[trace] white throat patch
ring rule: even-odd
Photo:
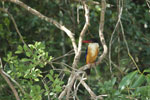
[[[91,56],[94,56],[96,52],[96,49],[99,48],[99,44],[97,43],[89,43],[88,47],[90,48],[91,52]]]

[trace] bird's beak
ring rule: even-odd
[[[93,41],[89,40],[84,40],[81,42],[86,43],[91,43]]]

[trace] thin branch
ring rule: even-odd
[[[11,78],[11,76],[10,76],[5,72],[3,70],[3,74],[6,76],[19,87],[21,91],[24,95],[26,94],[24,90],[18,82]]]
[[[98,96],[98,99],[97,96],[95,94],[85,82],[86,81],[83,81],[81,77],[77,77],[79,78],[81,83],[89,93],[90,94],[92,99],[97,100],[95,99],[102,100],[103,100],[103,97],[102,96]]]
[[[77,99],[77,92],[79,87],[81,83],[81,81],[83,81],[87,79],[88,78],[84,78],[85,74],[83,73],[81,78],[77,86],[75,87],[74,88],[74,93]]]
[[[127,49],[128,55],[133,62],[139,73],[142,73],[139,68],[131,54],[129,49],[127,41],[125,37],[123,26],[121,20],[120,23],[121,29],[122,31],[123,39],[125,43]]]
[[[122,8],[121,6],[120,10],[117,23],[116,24],[112,34],[111,37],[109,44],[109,61],[110,71],[112,74],[112,66],[111,63],[112,65],[111,54],[111,49],[113,37],[119,24],[121,18],[122,12]]]
[[[77,46],[75,41],[74,34],[68,29],[63,25],[59,23],[55,20],[46,16],[45,16],[36,10],[23,3],[22,1],[18,0],[1,0],[3,1],[7,1],[17,4],[25,9],[34,15],[37,16],[42,19],[46,21],[51,23],[61,30],[65,32],[69,37],[71,39],[72,43],[75,53],[77,53]]]
[[[150,3],[149,5],[150,1],[148,0],[146,0],[147,5],[150,10]]]
[[[73,55],[74,54],[73,50],[70,50],[70,51],[61,56],[57,57],[58,58],[54,58],[50,61],[52,62],[60,59],[64,57]]]
[[[3,72],[2,65],[3,67],[2,62],[0,57],[0,65],[1,63],[0,73],[7,83],[13,92],[15,96],[16,100],[20,100],[19,95],[18,97],[18,93],[15,88],[11,82],[8,78],[9,77],[5,76],[5,74]]]
[[[15,21],[13,17],[8,11],[8,10],[4,8],[0,8],[0,10],[8,14],[12,21],[16,30],[16,31],[18,34],[23,44],[26,45],[25,41],[24,41],[22,36],[19,30]]]
[[[98,62],[95,64],[99,64],[106,55],[107,53],[107,45],[106,45],[103,33],[104,25],[105,14],[106,6],[106,1],[105,0],[101,0],[101,5],[102,7],[100,20],[99,27],[99,34],[100,40],[102,44],[104,51],[103,49],[103,54],[100,56]]]
[[[90,25],[89,12],[88,6],[86,5],[85,1],[83,1],[83,5],[85,10],[85,19],[86,21],[84,26],[80,34],[79,39],[78,48],[78,52],[81,52],[82,42],[84,36],[86,31],[87,31],[89,25]]]
[[[86,21],[82,30],[79,37],[78,47],[78,51],[74,58],[73,65],[73,67],[76,67],[81,55],[82,43],[82,41],[86,31],[87,31],[89,24],[90,24],[89,19],[89,9],[85,2],[86,1],[82,1],[84,7],[85,13],[85,19]]]

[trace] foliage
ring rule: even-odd
[[[45,51],[45,47],[44,43],[39,42],[35,42],[35,44],[31,44],[22,46],[20,44],[17,48],[17,52],[16,50],[15,55],[13,52],[9,52],[6,58],[4,58],[4,62],[5,61],[9,64],[7,65],[6,66],[8,75],[9,73],[13,79],[17,79],[17,80],[25,90],[26,92],[25,96],[22,96],[22,100],[30,100],[28,99],[37,100],[41,100],[43,96],[43,94],[45,94],[44,96],[48,96],[48,95],[52,98],[56,98],[56,96],[60,91],[61,93],[63,82],[59,79],[59,75],[54,73],[53,69],[44,73],[42,71],[44,67],[48,67],[47,64],[48,63],[51,61],[52,57],[47,54],[49,53]],[[22,95],[21,91],[20,92]]]
[[[59,95],[63,88],[63,84],[68,80],[68,76],[70,73],[60,70],[56,71],[53,67],[60,69],[69,70],[68,66],[72,66],[73,56],[72,54],[67,57],[62,57],[64,53],[63,49],[65,49],[65,53],[70,51],[72,48],[71,42],[67,36],[53,25],[42,20],[36,16],[34,16],[24,9],[12,3],[0,1],[0,8],[7,8],[14,18],[21,34],[26,44],[23,44],[15,29],[14,25],[8,14],[0,11],[0,57],[2,58],[4,67],[4,71],[20,84],[25,91],[25,94],[21,91],[19,87],[15,86],[22,100],[46,100],[49,98],[53,100],[57,99]],[[112,44],[111,49],[112,69],[112,73],[110,72],[109,59],[107,56],[105,59],[100,65],[96,67],[96,71],[92,69],[92,72],[88,79],[87,83],[96,94],[100,94],[105,95],[104,100],[132,100],[136,99],[143,100],[150,100],[150,37],[150,9],[147,5],[145,0],[123,0],[123,11],[121,17],[126,39],[128,44],[131,55],[136,63],[137,67],[136,67],[128,53],[127,48],[124,42],[122,31],[120,26],[118,26],[114,35]],[[45,15],[58,21],[62,23],[75,34],[76,42],[78,42],[78,37],[80,32],[83,27],[85,21],[83,8],[81,3],[76,0],[21,0],[21,1]],[[120,0],[107,0],[107,7],[105,15],[104,36],[106,40],[108,46],[114,29],[118,18],[119,11],[118,9]],[[87,3],[90,9],[90,25],[88,30],[84,39],[89,39],[92,37],[98,37],[99,19],[99,14],[102,7],[92,2],[100,2],[100,0],[87,0]],[[14,96],[12,92],[6,83],[4,79],[0,75],[0,100],[15,100]],[[79,86],[79,90],[78,95],[81,100],[89,99],[89,95],[83,86]],[[84,55],[83,53],[80,60],[79,66],[85,64]],[[86,46],[83,44],[83,51],[85,51]],[[100,50],[100,55],[103,49],[101,45]],[[58,59],[54,61],[52,60],[58,57]],[[79,9],[79,12],[76,10]]]

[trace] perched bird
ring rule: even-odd
[[[90,40],[84,40],[83,43],[88,43],[88,46],[86,52],[86,57],[85,55],[86,60],[86,64],[96,63],[95,62],[99,52],[99,44],[97,40],[96,39],[92,39]],[[87,75],[90,75],[90,68],[86,70]]]

